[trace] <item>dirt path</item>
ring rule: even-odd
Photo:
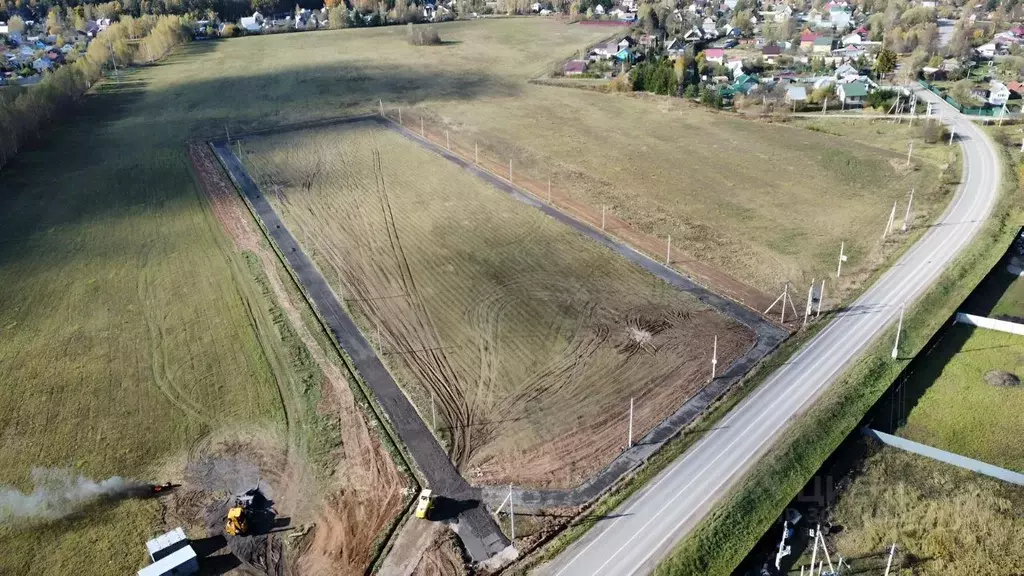
[[[407,482],[375,435],[370,432],[371,424],[356,403],[346,375],[330,358],[304,322],[299,311],[305,304],[285,287],[292,279],[281,277],[278,256],[266,245],[251,219],[251,215],[208,146],[193,143],[189,148],[189,155],[215,216],[224,227],[237,249],[255,253],[259,258],[277,302],[324,376],[324,399],[320,408],[337,414],[340,425],[341,451],[329,494],[318,511],[309,546],[296,563],[303,574],[355,574],[364,572],[371,561],[377,536],[403,508]]]

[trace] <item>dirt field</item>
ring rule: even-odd
[[[323,271],[429,425],[433,394],[439,434],[464,473],[473,481],[544,486],[570,486],[609,461],[625,444],[629,397],[636,397],[635,438],[677,407],[707,378],[712,336],[719,335],[719,361],[726,365],[749,348],[753,335],[742,326],[710,310],[611,253],[395,133],[370,122],[247,139],[243,148],[248,168],[306,250]]]

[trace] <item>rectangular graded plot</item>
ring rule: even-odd
[[[713,337],[718,336],[719,366],[723,368],[751,348],[753,332],[662,282],[638,267],[395,132],[371,121],[248,139],[244,152],[247,168],[306,252],[312,257],[430,427],[436,414],[438,434],[462,472],[473,482],[565,487],[577,483],[609,462],[626,445],[629,398],[635,398],[634,439],[676,409],[708,380]]]

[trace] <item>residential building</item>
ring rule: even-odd
[[[588,62],[580,60],[571,60],[565,63],[563,70],[564,75],[569,76],[577,76],[586,72]]]
[[[774,64],[778,58],[782,53],[782,48],[776,45],[772,44],[771,45],[767,45],[762,48],[762,56],[765,61],[770,64]]]
[[[786,102],[801,104],[807,101],[808,98],[806,86],[794,86],[792,85],[787,88],[786,97]]]
[[[830,55],[834,47],[834,39],[830,36],[822,36],[814,39],[812,46],[812,54],[821,54]]]
[[[720,48],[710,48],[704,51],[706,61],[718,64],[723,64],[725,56],[725,50]]]
[[[800,49],[806,51],[811,51],[813,47],[815,42],[819,37],[817,34],[808,30],[806,30],[800,34]]]
[[[992,58],[996,55],[997,49],[997,45],[993,42],[989,42],[976,48],[976,53],[980,56],[984,58]]]
[[[708,37],[712,38],[717,37],[718,33],[716,23],[714,19],[709,16],[704,19],[702,23],[702,32]]]
[[[867,87],[863,82],[856,81],[854,82],[845,83],[837,85],[837,94],[844,105],[862,105],[868,96]]]
[[[242,17],[239,23],[241,27],[250,32],[257,32],[261,30],[265,21],[264,16],[257,11],[253,13],[253,15],[249,17]]]
[[[673,59],[683,56],[685,52],[687,44],[682,40],[678,38],[674,38],[666,45],[666,52],[669,57]]]
[[[987,102],[991,105],[1000,107],[1006,104],[1011,95],[1011,91],[1006,85],[999,81],[993,80],[990,85]]]

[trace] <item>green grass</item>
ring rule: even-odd
[[[899,552],[893,565],[902,567],[901,574],[956,576],[973,576],[979,574],[1014,574],[1024,560],[1024,518],[1018,513],[1024,506],[1024,488],[986,477],[890,447],[884,447],[868,457],[856,473],[856,479],[843,491],[831,512],[833,521],[844,529],[828,543],[834,558],[837,551],[847,558],[853,573],[884,573],[889,545],[896,542]],[[799,565],[809,565],[811,555],[808,550],[788,574],[799,574]]]
[[[1024,410],[1024,386],[1010,387],[993,386],[984,380],[985,374],[994,369],[1017,374],[1024,374],[1024,342],[1020,336],[962,325],[950,329],[944,339],[929,355],[936,360],[927,363],[916,373],[911,375],[907,387],[928,386],[923,395],[913,407],[899,435],[932,446],[1013,470],[1024,471],[1024,449],[1018,441],[1021,415]],[[948,362],[942,363],[949,353],[955,354]]]
[[[778,515],[852,429],[907,364],[908,360],[891,361],[888,354],[892,333],[881,337],[862,359],[824,393],[820,400],[784,434],[767,455],[761,458],[749,473],[673,551],[659,566],[656,573],[664,575],[701,574],[730,574]],[[999,259],[1016,233],[1024,211],[1018,195],[1015,171],[1004,164],[1003,193],[993,216],[977,238],[908,313],[904,326],[906,350],[916,354],[938,328],[960,304]],[[1005,156],[1011,167],[1016,165],[1016,157],[1007,152]]]
[[[1018,278],[1011,283],[989,313],[989,317],[1005,319],[1014,319],[1015,322],[1024,317],[1024,278]]]

